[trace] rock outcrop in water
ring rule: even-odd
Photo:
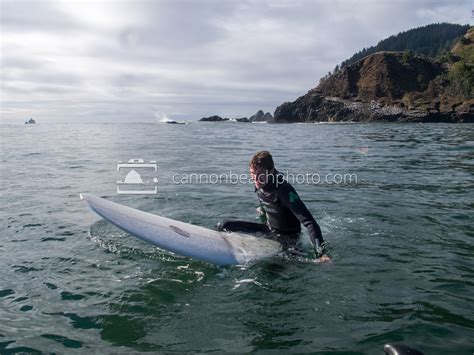
[[[232,119],[232,118],[229,120],[233,121],[245,123],[250,123],[249,119],[247,117],[244,117],[240,118],[236,118]]]
[[[327,121],[331,122],[342,121],[395,121],[418,122],[474,122],[474,26],[452,49],[443,62],[423,56],[411,54],[407,52],[381,52],[370,55],[322,80],[318,86],[293,102],[287,102],[279,106],[274,113],[274,123]]]
[[[273,121],[273,117],[270,112],[265,113],[261,110],[259,110],[259,111],[250,117],[249,120],[251,122],[269,122]]]
[[[273,117],[269,112],[265,113],[261,110],[260,110],[255,114],[253,115],[249,118],[245,117],[239,118],[224,118],[220,116],[216,115],[201,118],[199,121],[208,122],[222,122],[229,121],[246,123],[253,122],[269,122],[273,121]]]
[[[223,118],[217,115],[213,115],[215,116],[204,117],[199,120],[199,121],[210,122],[216,122],[226,121],[230,120],[227,118]]]
[[[239,118],[223,118],[217,115],[213,115],[215,116],[204,117],[199,120],[199,121],[208,122],[215,122],[232,121],[245,123],[249,123],[250,122],[248,118],[247,117]]]

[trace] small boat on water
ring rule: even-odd
[[[34,119],[31,118],[27,121],[25,121],[25,124],[36,124],[36,121]]]

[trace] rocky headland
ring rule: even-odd
[[[312,122],[367,121],[434,122],[474,122],[474,29],[472,26],[463,38],[459,40],[443,60],[439,60],[407,52],[380,52],[372,54],[339,70],[320,81],[319,85],[294,101],[284,103],[276,108],[274,115],[274,123]]]

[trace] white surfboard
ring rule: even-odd
[[[122,205],[88,194],[80,194],[81,199],[85,201],[91,209],[103,218],[131,235],[153,244],[165,250],[184,256],[218,265],[241,265],[253,261],[267,258],[278,254],[282,248],[278,242],[263,238],[237,233],[220,232],[159,216]]]

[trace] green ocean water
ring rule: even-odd
[[[474,126],[466,124],[303,124],[283,125],[197,122],[184,125],[143,123],[127,124],[76,124],[0,125],[1,157],[0,256],[0,354],[20,351],[65,353],[80,352],[282,352],[352,354],[381,354],[384,343],[403,342],[429,354],[472,354],[474,350],[474,229]],[[172,177],[178,174],[245,174],[252,153],[264,149],[272,151],[278,169],[294,174],[355,174],[358,180],[346,183],[293,184],[319,223],[333,259],[332,264],[318,265],[309,260],[278,257],[250,265],[220,268],[164,252],[114,228],[87,209],[77,195],[84,191],[139,209],[210,228],[223,218],[255,219],[256,197],[251,184],[211,183],[175,184]],[[116,195],[117,162],[132,159],[157,160],[158,194],[144,196]],[[301,241],[308,247],[308,235],[304,233]]]

